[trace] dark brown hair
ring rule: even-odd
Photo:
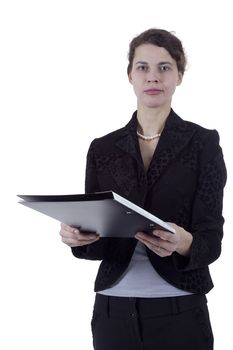
[[[128,76],[131,71],[136,48],[141,45],[146,44],[150,44],[162,47],[168,51],[171,57],[175,60],[177,65],[178,71],[184,74],[186,63],[186,59],[183,47],[181,41],[171,32],[161,29],[156,29],[152,28],[147,30],[143,32],[132,40],[129,46],[129,52],[128,57],[129,63],[127,69]]]

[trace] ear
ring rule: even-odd
[[[130,72],[128,75],[128,79],[131,84],[132,84],[132,76]]]
[[[183,74],[180,72],[178,72],[178,75],[177,86],[181,85],[183,78]]]

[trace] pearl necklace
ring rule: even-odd
[[[137,131],[137,133],[138,137],[142,139],[143,140],[147,141],[151,141],[155,139],[160,137],[161,135],[161,133],[158,133],[152,136],[146,136],[142,134]]]

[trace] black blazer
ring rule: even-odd
[[[223,234],[223,223],[222,210],[223,190],[226,180],[226,171],[217,131],[213,130],[208,130],[196,124],[183,120],[171,110],[147,173],[144,169],[136,133],[137,127],[136,111],[126,126],[103,137],[94,140],[91,144],[87,156],[86,179],[86,192],[111,190],[126,198],[155,215],[166,221],[175,223],[190,232],[193,236],[190,257],[184,257],[175,252],[172,256],[161,258],[147,248],[147,253],[151,263],[158,273],[171,284],[181,289],[195,293],[207,293],[213,286],[208,266],[219,257],[221,250],[221,241]],[[99,291],[109,287],[118,280],[129,264],[137,242],[134,238],[102,238],[95,243],[85,246],[72,248],[73,254],[79,258],[95,260],[103,260],[99,268],[95,283],[95,291]]]

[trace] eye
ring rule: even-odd
[[[171,68],[171,67],[167,65],[163,65],[159,67],[159,69],[161,72],[165,72],[170,70]]]
[[[148,71],[149,67],[145,65],[138,65],[137,68],[137,70],[145,72],[146,71]]]

